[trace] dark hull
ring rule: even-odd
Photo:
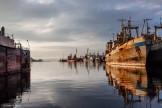
[[[30,52],[29,50],[25,50],[18,48],[13,48],[2,46],[0,46],[0,75],[4,75],[11,74],[23,71],[27,69],[31,70],[30,69]]]
[[[68,59],[70,60],[66,59],[60,59],[59,62],[83,62],[83,59],[81,58],[77,58],[75,59]]]
[[[148,62],[158,63],[162,63],[162,43],[160,44],[158,44],[152,45],[151,49],[148,60],[150,61]]]

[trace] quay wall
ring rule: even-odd
[[[19,71],[21,70],[21,50],[20,49],[12,48],[8,48],[7,51],[7,70],[8,72]]]
[[[0,46],[0,75],[9,74],[10,74],[23,71],[25,69],[30,69],[30,51],[28,50],[24,50],[20,48],[14,48],[2,46]]]
[[[0,46],[0,74],[5,72],[6,70],[6,48],[2,46]]]

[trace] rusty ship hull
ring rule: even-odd
[[[118,21],[122,21],[121,30],[121,32],[117,34],[115,41],[113,38],[113,42],[111,39],[108,43],[107,41],[106,50],[106,59],[105,59],[107,64],[113,65],[117,65],[138,66],[144,66],[146,65],[146,61],[148,61],[148,55],[150,51],[152,45],[152,41],[154,37],[154,35],[149,33],[148,20],[150,19],[146,19],[145,18],[143,28],[145,24],[146,25],[147,31],[144,35],[142,31],[140,35],[139,34],[139,27],[137,26],[132,26],[131,21],[131,17],[128,21],[127,25],[126,26],[123,22],[124,20],[122,19]],[[133,30],[135,31],[132,31]]]
[[[140,36],[140,37],[133,39],[130,40],[119,46],[118,46],[114,49],[112,49],[112,51],[106,55],[106,60],[107,64],[116,65],[132,65],[145,66],[147,54],[148,54],[149,48],[146,43],[147,41],[146,37],[144,36]]]

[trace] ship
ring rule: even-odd
[[[77,57],[77,50],[76,48],[76,52],[73,57],[71,53],[67,58],[66,60],[64,57],[63,55],[63,59],[60,59],[59,62],[83,62],[83,58],[79,57]]]
[[[30,49],[26,48],[25,48],[20,44],[22,43],[16,43],[14,39],[13,35],[8,35],[10,34],[5,33],[5,29],[3,26],[0,31],[0,75],[6,75],[19,72],[30,70]]]
[[[106,49],[106,54],[105,58],[106,64],[115,65],[122,65],[133,66],[131,65],[138,66],[145,66],[146,64],[147,59],[147,55],[149,54],[151,48],[153,37],[154,39],[154,35],[149,33],[148,20],[150,19],[146,19],[143,21],[145,21],[144,25],[147,26],[147,33],[143,34],[142,32],[140,36],[139,35],[139,27],[137,26],[132,26],[131,23],[131,18],[130,18],[127,23],[129,24],[125,25],[124,24],[123,22],[127,20],[121,19],[119,20],[122,22],[121,27],[121,32],[117,34],[116,39],[114,40],[109,40],[111,41],[107,42]],[[134,37],[133,35],[134,32]]]

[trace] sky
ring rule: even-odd
[[[70,53],[74,54],[77,48],[78,54],[83,55],[86,53],[87,48],[89,48],[89,52],[94,53],[98,52],[102,54],[105,50],[106,42],[112,39],[112,34],[120,32],[120,27],[121,23],[117,20],[121,18],[128,19],[131,17],[132,23],[142,27],[144,17],[145,18],[151,18],[150,26],[160,23],[160,17],[162,17],[162,0],[0,0],[0,26],[4,26],[6,30],[7,34],[14,34],[15,42],[21,42],[24,47],[30,47],[31,53],[32,58],[59,58],[64,56],[66,57]]]

